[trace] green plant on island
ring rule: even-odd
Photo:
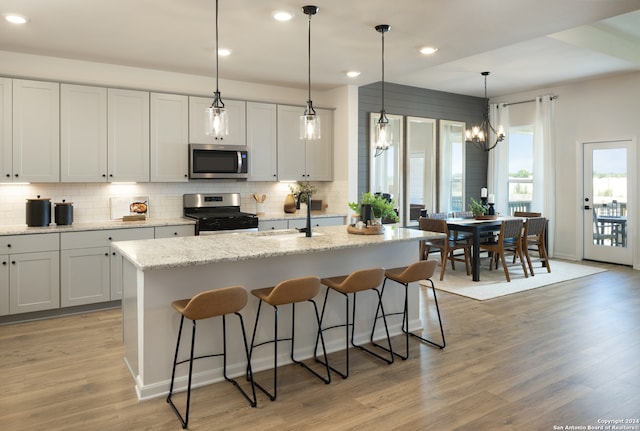
[[[393,199],[389,200],[385,199],[382,195],[377,195],[366,191],[360,198],[359,202],[352,202],[348,203],[349,208],[357,214],[360,214],[361,205],[371,205],[373,216],[377,218],[386,219],[395,222],[399,220],[398,216],[395,210],[395,203]]]
[[[469,210],[473,213],[474,216],[483,215],[486,213],[487,209],[483,204],[477,201],[472,197],[470,198],[470,202],[468,205]]]

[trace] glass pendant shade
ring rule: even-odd
[[[321,124],[319,115],[316,114],[312,107],[308,107],[304,114],[300,118],[299,125],[300,135],[300,139],[305,140],[317,140],[321,138]]]
[[[205,110],[205,134],[208,136],[212,136],[216,138],[220,138],[228,135],[228,117],[227,110],[224,108],[211,106]]]
[[[381,116],[375,127],[375,140],[376,150],[387,150],[391,146],[393,137],[392,129],[386,116]]]

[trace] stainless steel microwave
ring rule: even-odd
[[[201,144],[189,144],[189,179],[244,179],[248,178],[248,150],[247,146],[227,145]]]

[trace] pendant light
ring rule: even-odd
[[[300,118],[300,139],[307,140],[316,140],[321,138],[321,130],[320,119],[313,107],[311,96],[311,17],[317,13],[319,8],[316,6],[304,6],[302,9],[305,14],[308,15],[308,98],[306,108],[303,115]]]
[[[216,42],[216,90],[214,93],[214,99],[210,107],[205,110],[205,134],[208,136],[212,136],[216,139],[221,139],[228,134],[228,114],[221,97],[218,85],[219,75],[219,70],[218,59],[219,55],[218,50],[218,0],[216,0],[215,22]]]
[[[505,134],[502,126],[498,126],[497,130],[492,126],[489,120],[489,108],[487,94],[487,77],[491,72],[486,71],[481,73],[484,78],[484,97],[487,101],[487,106],[484,114],[484,118],[481,124],[474,126],[469,130],[466,131],[465,140],[472,143],[482,150],[486,152],[490,151],[496,147],[498,143],[504,140]],[[489,131],[493,132],[496,137],[496,142],[492,145],[489,141]]]
[[[375,144],[375,158],[381,155],[391,146],[393,137],[391,127],[384,108],[384,34],[390,30],[390,25],[382,24],[375,27],[375,28],[382,36],[382,100],[380,116],[375,126],[375,136],[374,140]]]

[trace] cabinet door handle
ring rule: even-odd
[[[8,262],[4,261],[3,260],[2,265],[6,266],[8,264],[6,263]]]
[[[16,261],[13,261],[11,262],[13,266],[14,265],[16,264]]]
[[[13,175],[17,178],[18,176],[19,178],[19,174],[17,173]]]
[[[108,257],[109,254],[107,253],[103,254]]]
[[[112,239],[111,235],[109,238],[108,236],[108,240],[111,241]]]
[[[7,244],[7,247],[10,248],[13,246],[11,244]]]

